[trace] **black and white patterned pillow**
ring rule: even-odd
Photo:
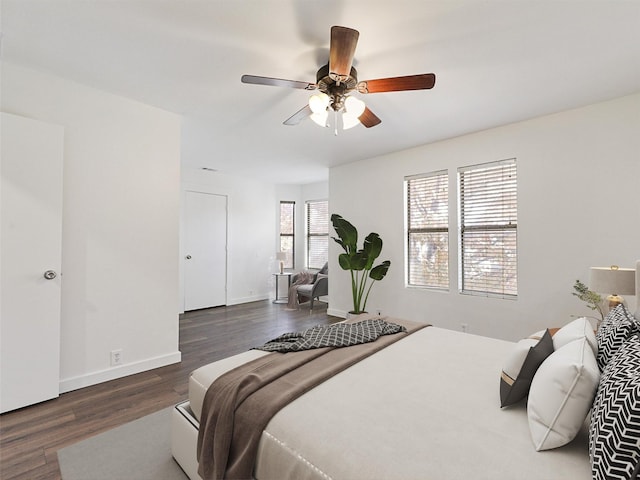
[[[601,373],[606,365],[623,343],[634,333],[640,331],[640,327],[638,323],[632,315],[628,311],[624,305],[620,304],[609,312],[602,323],[596,334],[596,338],[598,349],[597,356],[597,360]]]
[[[589,443],[593,480],[630,480],[635,478],[640,464],[640,334],[635,334],[625,341],[606,366],[601,378],[591,417]]]

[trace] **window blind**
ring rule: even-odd
[[[408,285],[447,289],[449,285],[448,256],[448,224],[449,220],[448,205],[448,176],[446,170],[423,175],[414,176],[405,178],[407,205],[407,281]]]
[[[508,297],[517,297],[517,172],[515,159],[508,160],[458,169],[459,179],[460,223],[460,263],[461,291],[465,293],[492,294]]]
[[[291,201],[280,201],[280,251],[286,254],[284,265],[285,268],[293,269],[295,264],[295,202]]]
[[[321,269],[328,260],[329,219],[328,206],[328,201],[324,200],[322,201],[310,201],[306,202],[307,216],[307,267],[311,269]]]

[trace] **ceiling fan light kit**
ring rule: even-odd
[[[382,122],[359,98],[351,95],[355,92],[364,94],[400,91],[430,89],[435,85],[435,74],[431,73],[370,80],[358,82],[356,69],[352,65],[359,34],[358,31],[346,27],[332,26],[331,31],[329,62],[317,71],[315,84],[306,82],[248,75],[243,75],[241,79],[242,83],[313,90],[320,90],[309,98],[308,104],[283,123],[287,125],[296,125],[305,118],[311,118],[318,126],[327,127],[328,112],[333,110],[335,119],[334,129],[337,136],[337,125],[338,113],[341,114],[343,129],[348,129],[360,124],[370,128]]]

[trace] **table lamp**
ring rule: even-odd
[[[280,271],[280,275],[284,273],[284,262],[286,259],[286,253],[284,252],[277,252],[276,254],[276,258],[279,262]]]
[[[622,295],[635,295],[635,269],[623,268],[619,268],[616,264],[609,267],[590,267],[589,289],[597,293],[610,294],[605,298],[608,300],[610,310],[624,301]]]

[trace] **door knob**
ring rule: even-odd
[[[48,280],[52,280],[55,279],[57,275],[55,271],[51,270],[48,270],[44,272],[44,278]]]
[[[189,260],[193,257],[191,255],[187,255],[185,258],[188,260]]]

